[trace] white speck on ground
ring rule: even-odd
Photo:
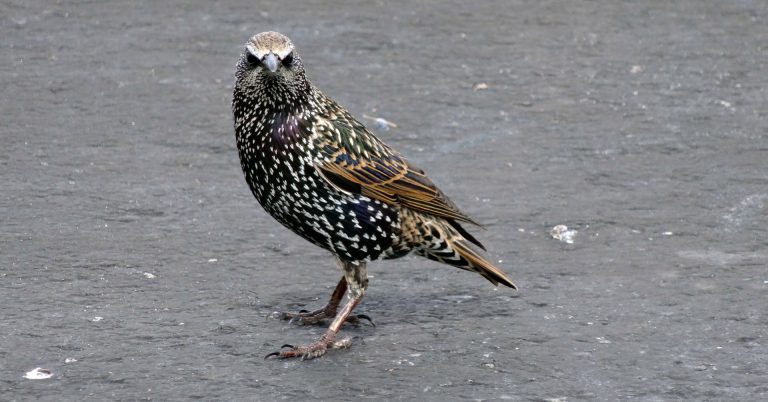
[[[569,230],[566,225],[557,225],[550,231],[550,235],[555,239],[565,242],[569,244],[573,244],[575,235],[579,232],[576,230]]]
[[[29,379],[35,380],[46,379],[51,378],[53,375],[52,371],[44,368],[38,367],[24,374],[24,378]]]

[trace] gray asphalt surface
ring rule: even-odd
[[[252,2],[78,2],[8,1],[0,3],[0,307],[0,400],[361,400],[760,400],[768,394],[767,304],[768,300],[768,5],[763,1],[558,1],[466,2]],[[269,312],[322,306],[340,276],[331,256],[284,229],[262,211],[246,186],[237,160],[229,106],[236,58],[250,34],[277,29],[294,39],[314,83],[358,115],[380,116],[398,125],[379,136],[421,166],[462,209],[488,227],[474,232],[522,290],[495,289],[480,276],[416,258],[370,264],[371,286],[359,310],[373,317],[378,327],[344,328],[354,347],[311,361],[265,361],[261,358],[284,343],[310,342],[325,330],[320,326],[301,327],[263,319]],[[572,245],[553,239],[548,231],[558,223],[579,230]],[[52,370],[52,378],[32,381],[23,376],[37,366]]]

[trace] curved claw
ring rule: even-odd
[[[296,349],[297,348],[293,345],[289,344],[285,344],[281,346],[280,349],[286,348],[287,347],[292,349]]]
[[[308,313],[311,311],[304,309],[302,309],[297,312],[300,314],[304,313]]]
[[[274,352],[267,354],[264,358],[264,360],[266,360],[273,356],[275,356],[280,357],[281,353],[282,352]]]
[[[359,319],[363,319],[366,320],[374,327],[376,327],[376,325],[371,318],[371,317],[365,314],[358,314],[355,316]]]

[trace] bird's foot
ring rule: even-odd
[[[276,311],[270,314],[268,318],[288,320],[290,324],[311,325],[320,323],[328,318],[334,318],[336,314],[336,309],[329,309],[327,305],[325,308],[317,310],[311,312],[307,310],[301,310],[297,313],[293,313]],[[370,325],[374,327],[376,326],[371,317],[365,314],[349,315],[344,322],[358,327],[364,320],[367,320]]]
[[[303,360],[307,360],[319,357],[325,354],[330,349],[345,349],[351,347],[351,338],[344,338],[338,341],[334,340],[335,337],[329,337],[325,334],[319,341],[306,345],[295,346],[288,344],[283,345],[281,349],[289,348],[287,350],[283,350],[271,353],[265,356],[265,360],[273,356],[280,359],[292,358],[299,357]]]
[[[312,312],[305,310],[301,310],[296,313],[284,312],[276,311],[270,314],[268,318],[287,320],[292,324],[294,323],[302,325],[308,325],[320,323],[327,318],[333,318],[336,313],[335,309],[331,310],[326,307]]]
[[[329,326],[327,331],[318,341],[308,345],[304,345],[296,347],[292,345],[284,345],[280,349],[289,348],[289,349],[271,353],[264,357],[265,359],[274,356],[281,359],[299,357],[303,360],[315,358],[324,355],[328,349],[344,349],[350,347],[351,343],[351,338],[346,338],[336,341],[336,336],[340,329],[350,316],[355,307],[358,305],[362,297],[362,290],[357,294],[350,294],[350,298]],[[357,320],[361,319],[358,315]]]

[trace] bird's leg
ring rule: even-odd
[[[349,287],[348,292],[348,301],[334,319],[325,334],[317,341],[307,345],[295,346],[287,344],[282,347],[290,349],[268,354],[265,358],[276,356],[279,358],[285,358],[300,357],[303,359],[311,359],[324,355],[328,349],[339,349],[348,348],[351,344],[351,338],[344,338],[337,341],[336,337],[343,324],[345,323],[354,309],[360,302],[363,296],[368,283],[366,266],[364,262],[348,262],[339,260],[340,264],[344,271],[344,278]]]
[[[272,313],[272,317],[290,321],[291,323],[308,324],[315,324],[327,318],[335,317],[337,312],[338,307],[347,289],[347,282],[345,277],[342,277],[338,283],[326,306],[315,311],[311,311],[302,310],[297,313],[279,312]]]
[[[316,324],[328,318],[332,318],[336,316],[339,305],[347,289],[347,282],[344,275],[340,280],[325,307],[312,311],[302,310],[295,313],[275,311],[269,317],[286,320],[290,320],[290,323],[295,323],[303,325],[307,325]],[[348,315],[346,322],[355,325],[359,325],[362,320],[367,320],[373,327],[375,324],[369,316],[365,314]]]

